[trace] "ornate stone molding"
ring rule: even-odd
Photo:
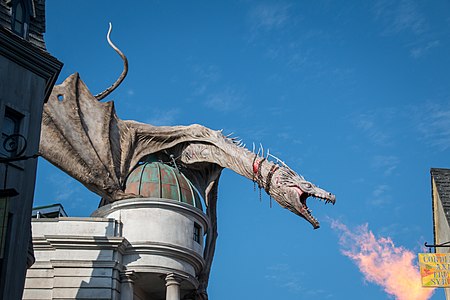
[[[195,252],[185,248],[176,245],[156,242],[146,242],[144,243],[134,242],[133,245],[129,245],[125,250],[124,255],[135,254],[155,255],[168,257],[185,261],[194,267],[196,272],[198,273],[204,268],[205,264],[204,258]]]
[[[209,228],[211,224],[210,220],[206,216],[200,209],[196,208],[191,205],[170,199],[150,198],[132,198],[114,202],[101,207],[92,213],[90,217],[102,217],[110,214],[115,211],[122,209],[134,209],[145,208],[165,208],[184,213],[188,213],[193,215],[200,219],[203,223],[204,228]]]

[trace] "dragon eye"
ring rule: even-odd
[[[312,184],[311,184],[307,182],[302,184],[305,188],[309,189],[312,188]]]

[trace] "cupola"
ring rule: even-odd
[[[141,162],[129,175],[126,181],[125,192],[127,193],[131,193],[148,198],[156,198],[173,200],[191,205],[201,210],[202,210],[202,206],[199,194],[193,185],[178,169],[160,161],[156,161],[154,157],[148,157],[145,162]]]

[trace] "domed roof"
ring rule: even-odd
[[[170,199],[191,205],[202,210],[202,207],[200,197],[197,191],[189,180],[178,170],[166,164],[148,159],[147,161],[137,166],[129,175],[126,182],[125,192],[152,198]]]

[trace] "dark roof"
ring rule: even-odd
[[[450,225],[450,169],[436,168],[431,168],[430,173],[436,184],[437,190],[441,203],[442,203],[447,220]]]
[[[32,218],[51,218],[66,217],[68,216],[63,207],[60,203],[55,203],[57,204],[48,205],[44,206],[34,207],[32,213]]]
[[[31,7],[31,12],[29,27],[28,41],[39,48],[44,50],[46,49],[44,40],[45,26],[45,0],[25,0],[25,2],[28,2]],[[11,8],[13,0],[0,0],[0,27],[3,27],[11,31]]]

